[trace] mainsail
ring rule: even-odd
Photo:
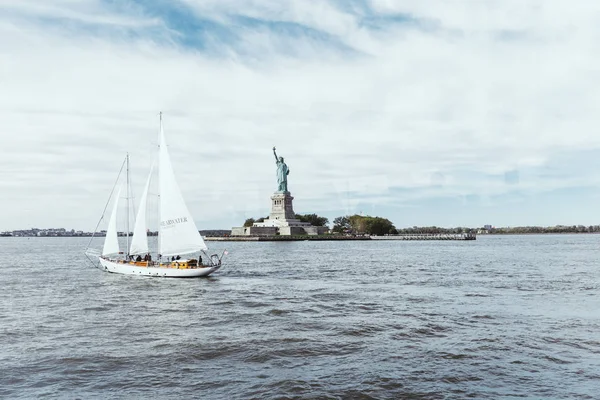
[[[118,240],[116,225],[117,213],[121,190],[121,187],[120,187],[115,198],[111,215],[107,229],[106,234],[102,255],[107,256],[105,255],[116,254],[120,252]]]
[[[147,226],[146,221],[147,199],[151,179],[153,170],[153,166],[152,166],[143,192],[140,203],[135,223],[132,241],[130,248],[130,254],[134,255],[145,254],[149,253],[148,247]]]
[[[178,185],[175,178],[165,140],[161,119],[160,133],[159,166],[160,221],[160,239],[159,254],[167,256],[186,254],[208,249],[201,236],[185,203]]]

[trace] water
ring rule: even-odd
[[[211,249],[229,249],[225,267],[211,278],[187,280],[114,275],[89,267],[81,251],[87,240],[76,238],[0,238],[0,398],[108,398],[313,399],[427,399],[500,398],[597,399],[600,375],[600,236],[590,235],[480,237],[476,242],[351,242],[213,243]]]

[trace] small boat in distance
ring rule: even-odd
[[[91,239],[86,252],[88,259],[97,258],[99,268],[112,273],[159,277],[173,277],[186,278],[207,276],[221,268],[222,256],[228,253],[224,251],[221,255],[213,254],[209,256],[206,252],[208,249],[185,203],[178,185],[176,181],[166,143],[162,123],[162,113],[160,113],[160,124],[158,158],[159,216],[158,251],[154,260],[149,251],[146,222],[147,198],[153,171],[152,166],[141,198],[130,246],[129,241],[129,155],[126,156],[109,199],[114,192],[124,167],[126,166],[127,206],[127,250],[122,252],[119,245],[117,230],[117,212],[120,198],[121,188],[117,189],[117,194],[114,199],[103,248],[101,253],[90,247]],[[100,222],[104,218],[103,212]]]

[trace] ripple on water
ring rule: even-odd
[[[362,325],[357,327],[348,329],[339,330],[338,333],[339,334],[352,337],[359,337],[366,336],[364,337],[374,336],[379,333],[385,331],[385,328],[383,327],[371,325]]]

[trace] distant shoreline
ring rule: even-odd
[[[250,236],[246,237],[242,236],[221,236],[205,235],[201,233],[205,240],[214,241],[267,241],[312,240],[369,240],[371,236],[354,236],[332,235],[306,236],[278,236],[268,237]],[[600,230],[596,232],[505,232],[483,233],[477,233],[477,237],[494,236],[536,235],[595,235],[600,234]],[[73,235],[69,234],[55,235],[44,235],[40,236],[34,235],[18,235],[0,234],[0,238],[4,237],[13,238],[59,238],[70,237],[91,238],[93,234]],[[435,235],[430,233],[401,233],[397,235]],[[100,239],[106,236],[102,234],[98,234],[93,236]],[[149,237],[158,236],[155,234],[150,234]],[[119,237],[126,237],[126,235],[119,235]],[[441,235],[450,233],[438,233]]]
[[[600,234],[600,232],[528,232],[510,233],[478,233],[477,235],[482,237],[487,236],[497,236],[518,235],[591,235]]]

